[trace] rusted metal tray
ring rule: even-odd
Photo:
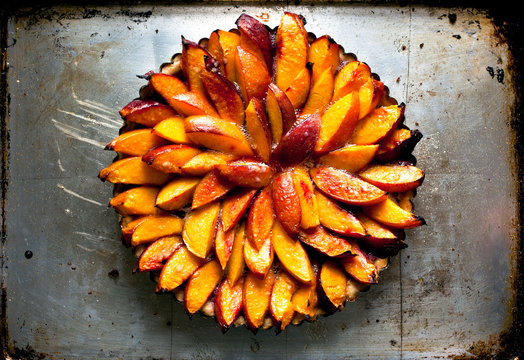
[[[336,359],[507,358],[519,356],[518,337],[518,262],[520,251],[520,174],[517,149],[519,104],[514,55],[498,23],[484,10],[465,8],[404,7],[361,4],[286,4],[202,3],[195,5],[178,3],[170,6],[82,7],[67,6],[14,12],[3,16],[2,129],[2,280],[1,343],[4,357],[14,359],[223,359],[227,358]],[[423,215],[429,225],[408,232],[408,248],[393,258],[380,283],[338,314],[296,327],[292,326],[278,336],[271,330],[255,334],[237,327],[222,335],[214,321],[198,316],[188,319],[181,305],[168,295],[157,296],[147,275],[131,275],[135,257],[120,244],[116,213],[107,207],[113,188],[98,181],[97,172],[111,162],[114,155],[102,149],[117,134],[122,122],[117,111],[137,95],[143,81],[134,75],[157,69],[174,54],[181,51],[180,35],[196,41],[217,28],[230,29],[242,11],[256,16],[273,28],[285,9],[305,15],[308,30],[318,35],[329,34],[349,52],[368,63],[390,89],[393,97],[407,104],[406,123],[425,135],[414,153],[427,177],[415,200],[416,213]]]

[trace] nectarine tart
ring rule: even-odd
[[[199,311],[208,316],[214,316],[224,331],[233,325],[245,325],[252,330],[274,326],[277,330],[341,310],[347,302],[355,300],[358,292],[377,282],[379,273],[387,265],[389,257],[406,247],[403,230],[424,224],[423,218],[412,213],[411,199],[425,177],[423,171],[416,167],[411,153],[422,134],[403,125],[405,107],[389,96],[389,91],[367,65],[348,54],[328,35],[317,37],[306,32],[304,17],[286,12],[273,30],[245,13],[239,17],[232,31],[217,30],[198,43],[182,38],[182,51],[158,71],[141,76],[147,83],[140,91],[140,97],[132,101],[120,111],[124,124],[120,135],[106,147],[118,153],[116,160],[98,174],[101,179],[115,184],[115,195],[109,204],[120,214],[123,243],[134,249],[138,259],[134,272],[152,272],[157,292],[172,292],[190,315]]]

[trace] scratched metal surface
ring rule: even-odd
[[[9,159],[4,280],[7,286],[7,325],[11,352],[21,349],[55,359],[113,359],[266,358],[337,359],[350,357],[379,359],[430,358],[476,354],[478,346],[492,342],[511,325],[514,296],[509,279],[516,268],[511,256],[517,241],[517,188],[513,149],[514,135],[509,123],[514,98],[506,44],[497,42],[494,26],[484,13],[470,9],[454,9],[455,19],[448,9],[402,8],[371,6],[278,6],[179,5],[167,7],[75,9],[61,8],[9,20]],[[102,149],[116,135],[121,124],[117,111],[136,96],[143,81],[134,76],[159,67],[180,49],[180,35],[196,41],[217,28],[229,29],[243,10],[254,15],[269,14],[268,24],[275,27],[284,9],[302,13],[308,21],[307,29],[319,35],[329,33],[335,40],[369,64],[391,90],[391,95],[407,104],[406,123],[426,134],[415,151],[427,178],[415,199],[416,212],[427,218],[428,226],[408,232],[408,248],[393,260],[378,284],[339,314],[289,329],[277,337],[272,330],[254,335],[241,327],[222,335],[214,321],[197,316],[190,320],[170,295],[157,296],[147,275],[130,275],[135,258],[120,243],[116,214],[106,206],[111,196],[112,186],[98,181],[97,172],[111,162],[114,155]],[[29,249],[34,255],[29,260],[23,255]]]

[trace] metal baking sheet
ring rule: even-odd
[[[5,121],[3,214],[2,269],[4,355],[10,358],[91,359],[217,359],[233,358],[316,359],[371,358],[375,359],[470,358],[515,352],[503,347],[514,323],[519,230],[518,171],[515,149],[515,129],[510,125],[516,102],[514,77],[510,69],[511,53],[490,16],[481,10],[369,5],[269,5],[236,3],[160,6],[75,8],[58,7],[20,13],[7,18],[7,65],[8,113]],[[255,16],[274,28],[285,10],[304,14],[308,30],[318,35],[329,34],[348,51],[367,63],[389,88],[392,96],[407,104],[406,123],[426,135],[415,150],[419,166],[426,171],[426,179],[415,200],[415,211],[426,218],[428,225],[408,232],[408,248],[393,259],[378,284],[338,314],[296,327],[292,326],[277,336],[273,330],[254,333],[237,327],[222,335],[214,320],[196,316],[189,320],[180,304],[168,295],[154,295],[154,285],[146,275],[131,275],[135,257],[120,244],[116,213],[107,207],[113,188],[98,181],[97,172],[112,161],[114,154],[103,150],[104,145],[117,135],[121,122],[117,111],[137,96],[144,81],[134,75],[157,69],[181,49],[180,36],[197,41],[217,28],[230,29],[242,11]]]

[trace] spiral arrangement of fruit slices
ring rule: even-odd
[[[135,271],[156,273],[157,292],[175,292],[190,315],[200,311],[215,316],[223,332],[234,324],[245,324],[253,331],[274,325],[279,332],[288,325],[338,311],[361,290],[377,282],[379,272],[387,263],[387,258],[405,247],[404,230],[425,224],[423,218],[412,213],[410,200],[425,177],[410,153],[423,135],[403,125],[404,105],[389,97],[387,88],[364,62],[347,58],[338,44],[327,35],[316,38],[305,30],[305,19],[299,15],[285,12],[277,28],[271,29],[246,13],[239,17],[232,31],[217,30],[199,44],[182,38],[182,51],[177,61],[160,72],[150,72],[141,77],[148,82],[141,91],[141,97],[125,106],[120,113],[125,122],[124,131],[105,148],[118,152],[118,159],[98,174],[101,179],[118,185],[118,192],[109,204],[121,215],[122,237],[125,244],[140,251]]]

